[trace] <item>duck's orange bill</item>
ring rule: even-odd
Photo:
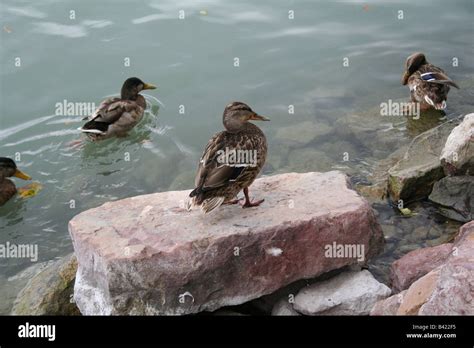
[[[31,180],[31,177],[25,173],[18,169],[16,169],[16,171],[13,176],[20,178],[24,180]]]
[[[254,114],[248,119],[252,120],[269,121],[271,120],[263,116],[259,115],[255,113],[256,114]]]
[[[143,91],[144,90],[156,89],[157,87],[155,85],[151,84],[145,83],[143,87]]]

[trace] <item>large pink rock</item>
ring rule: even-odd
[[[371,310],[370,313],[371,316],[390,315],[396,315],[399,308],[403,300],[404,296],[407,291],[406,290],[382,300],[377,302]]]
[[[408,253],[396,261],[392,263],[390,276],[392,284],[392,288],[394,292],[399,292],[408,288],[410,285],[423,276],[444,263],[451,252],[452,248],[452,243],[446,243],[438,246],[419,249],[414,250]]]
[[[377,304],[372,310],[372,314],[392,314],[396,307],[396,315],[474,315],[474,220],[462,226],[458,235],[450,247],[450,253],[443,263],[415,281],[408,289],[403,291],[399,299],[391,298]]]
[[[70,221],[69,228],[79,266],[75,286],[75,300],[82,313],[87,315],[108,314],[186,314],[207,310],[211,311],[223,306],[240,304],[272,292],[299,279],[311,278],[346,265],[365,263],[369,257],[379,252],[383,243],[382,232],[368,203],[348,186],[347,176],[338,171],[325,173],[285,174],[261,178],[252,185],[251,196],[266,199],[260,207],[244,209],[236,205],[223,206],[206,216],[198,210],[187,212],[183,205],[190,191],[173,191],[140,196],[104,204],[100,207],[83,212]],[[335,244],[360,246],[364,251],[363,259],[356,257],[328,257],[327,249]]]
[[[436,286],[436,284],[439,280],[439,276],[440,268],[436,268],[424,276],[417,280],[406,290],[396,314],[399,315],[414,315],[418,314],[420,307],[427,302],[429,298],[432,294]]]
[[[421,306],[418,314],[423,315],[474,315],[474,220],[461,227],[459,234],[453,244],[453,250],[446,262],[440,269],[438,280],[436,286],[427,302]]]

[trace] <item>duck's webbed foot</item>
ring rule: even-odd
[[[80,149],[84,147],[85,146],[85,142],[84,139],[79,139],[71,141],[65,144],[69,148],[76,149]]]
[[[231,200],[223,203],[223,204],[228,205],[232,205],[237,204],[243,199],[233,199],[235,200]]]
[[[248,188],[244,188],[243,190],[245,197],[245,203],[241,206],[244,208],[254,207],[258,206],[265,201],[263,199],[253,202],[251,202],[249,196],[249,192]]]

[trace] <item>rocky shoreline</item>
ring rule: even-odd
[[[187,191],[175,191],[135,197],[106,204],[79,214],[70,223],[69,228],[76,253],[52,264],[33,277],[19,294],[12,311],[15,315],[141,314],[148,315],[209,313],[220,315],[258,314],[285,315],[418,315],[474,314],[474,273],[472,269],[474,230],[473,214],[474,200],[474,113],[463,118],[448,121],[415,137],[410,144],[380,163],[379,171],[374,173],[370,185],[357,185],[354,192],[345,174],[335,171],[324,173],[286,174],[264,177],[256,181],[254,194],[265,196],[267,202],[259,209],[242,210],[237,207],[225,207],[208,221],[183,209]],[[403,218],[410,219],[418,201],[432,204],[436,214],[463,224],[454,238],[439,233],[427,247],[407,250],[390,266],[390,280],[385,284],[372,275],[370,261],[390,246],[397,226],[383,225],[372,207],[390,199]],[[421,226],[411,232],[425,239],[433,232]],[[283,130],[278,136],[284,140],[289,137]]]

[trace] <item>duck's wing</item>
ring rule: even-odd
[[[454,87],[458,89],[461,88],[444,73],[440,72],[428,72],[420,75],[423,80],[430,83],[440,84],[447,85]]]
[[[420,77],[423,81],[430,83],[440,84],[452,86],[459,89],[459,87],[442,69],[431,64],[427,64],[419,71]]]
[[[108,130],[109,126],[117,122],[126,113],[132,113],[141,107],[133,101],[123,100],[119,98],[110,98],[103,101],[95,112],[91,116],[88,121],[80,130],[84,132],[89,133],[103,134]]]
[[[239,141],[233,136],[226,132],[220,132],[213,136],[208,143],[200,160],[195,180],[195,190],[193,191],[195,194],[204,191],[217,188],[238,180],[247,167],[230,165],[224,162],[221,156],[225,153],[226,149],[230,151],[234,149],[240,149],[244,150],[250,144],[244,141]]]
[[[100,116],[106,113],[107,113],[107,109],[113,104],[121,100],[121,99],[116,97],[112,97],[106,99],[102,101],[97,109],[96,109],[94,113],[84,118],[83,120],[91,121]]]

